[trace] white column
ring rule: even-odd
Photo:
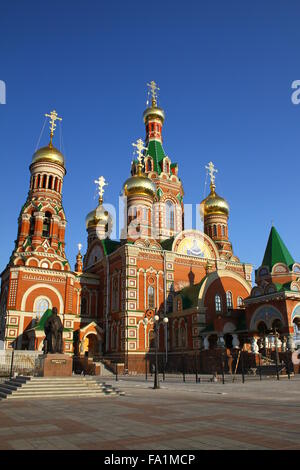
[[[157,305],[157,308],[159,308],[159,273],[156,274],[157,286],[157,290],[156,288],[157,292],[157,303],[156,301]]]
[[[144,307],[146,310],[147,306],[147,302],[146,287],[146,272],[144,272]]]

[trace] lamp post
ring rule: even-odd
[[[165,358],[165,364],[167,364],[168,358],[168,323],[169,321],[167,317],[165,317],[164,316],[163,321],[165,328],[165,349],[166,353]],[[164,366],[164,370],[165,372],[165,368]]]
[[[159,319],[159,317],[156,313],[154,316],[154,323],[155,343],[155,366],[154,385],[153,389],[159,389],[160,387],[159,383],[158,370],[158,331],[159,323],[158,325]]]

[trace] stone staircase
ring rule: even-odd
[[[17,376],[17,377],[0,384],[0,399],[25,399],[46,398],[50,399],[63,398],[72,398],[101,397],[115,395],[124,395],[124,393],[106,383],[97,381],[94,377],[83,376],[61,377],[35,377]]]

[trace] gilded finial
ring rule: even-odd
[[[218,171],[215,167],[213,163],[213,162],[210,161],[208,165],[204,167],[207,169],[210,176],[211,183],[210,184],[210,188],[213,193],[215,190],[215,173],[219,172]]]
[[[142,165],[143,151],[147,151],[147,147],[144,146],[144,143],[142,139],[141,138],[137,140],[136,143],[132,143],[133,146],[137,148],[136,149],[135,151],[137,155],[138,165],[138,175],[141,175],[142,171]]]
[[[79,254],[82,248],[82,244],[80,243],[77,244],[78,250]]]
[[[54,110],[49,113],[51,114],[45,114],[45,117],[48,117],[50,120],[50,140],[49,147],[52,147],[52,143],[54,132],[56,128],[56,124],[55,121],[57,120],[62,121],[62,118],[58,116],[57,112]]]
[[[152,107],[156,107],[157,105],[157,95],[158,97],[157,91],[159,91],[160,90],[156,83],[152,80],[149,84],[148,82],[147,85],[150,89],[150,91],[152,98]]]
[[[94,181],[97,186],[98,186],[99,204],[102,204],[103,200],[104,188],[104,186],[108,185],[108,183],[106,183],[105,178],[102,176],[101,176],[98,178],[99,179]]]

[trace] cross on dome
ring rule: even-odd
[[[208,165],[204,167],[208,170],[209,176],[210,174],[211,184],[214,185],[215,183],[215,173],[219,172],[218,171],[215,167],[212,161],[210,161]]]
[[[152,80],[149,84],[148,82],[147,85],[150,89],[150,91],[152,98],[152,104],[155,105],[156,105],[157,97],[158,96],[157,91],[161,90],[160,89],[155,82],[155,81]]]
[[[104,186],[108,185],[108,184],[103,176],[100,176],[97,181],[96,179],[94,182],[98,187],[99,201],[100,202],[102,202],[103,198],[104,190]]]
[[[55,130],[57,125],[55,122],[57,120],[62,121],[62,118],[58,116],[57,112],[54,110],[49,113],[51,114],[44,114],[46,115],[44,116],[49,118],[50,126],[50,146],[52,145],[52,141],[54,133]]]
[[[132,143],[133,146],[137,148],[136,149],[135,151],[137,155],[137,159],[140,165],[142,164],[143,152],[143,151],[147,151],[147,147],[144,146],[144,143],[142,139],[140,138],[135,142],[137,143]]]

